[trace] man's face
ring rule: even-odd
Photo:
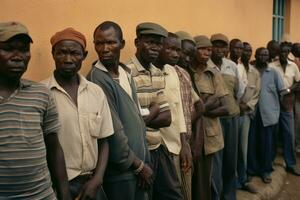
[[[4,42],[0,42],[0,72],[1,76],[15,80],[19,80],[23,74],[27,69],[28,64],[31,57],[30,50],[30,44],[29,40],[25,42],[26,41],[24,41],[20,39],[17,38],[13,39],[8,40],[10,41]]]
[[[121,49],[123,49],[124,45],[125,45],[125,41],[120,39],[116,31],[113,27],[110,28],[105,30],[101,30],[99,29],[95,32],[94,39],[94,46],[97,53],[99,59],[104,66],[109,66],[114,64],[119,61]]]
[[[248,61],[250,60],[252,53],[252,47],[249,45],[244,45],[242,56],[242,59]]]
[[[191,42],[187,40],[183,40],[182,42],[182,46],[179,62],[179,66],[184,67],[182,68],[187,68],[191,66],[194,58],[195,56],[195,49],[196,51],[195,45]]]
[[[230,50],[230,54],[235,58],[238,59],[242,56],[243,50],[243,45],[241,41],[237,41],[233,43]]]
[[[200,47],[202,48],[197,48],[196,58],[198,63],[206,64],[209,59],[211,55],[211,47]]]
[[[276,42],[274,43],[273,43],[269,46],[268,50],[269,52],[270,58],[274,58],[279,55],[280,49],[280,44]]]
[[[62,77],[66,78],[70,78],[76,75],[79,70],[80,70],[82,63],[85,58],[87,54],[88,53],[84,51],[82,46],[77,42],[70,40],[63,40],[56,44],[53,48],[52,54],[55,62],[56,70]]]
[[[179,39],[177,38],[171,37],[169,37],[165,39],[163,44],[163,48],[160,53],[159,58],[163,63],[172,65],[173,66],[177,64],[179,60],[180,56],[181,47],[181,43]]]
[[[290,48],[286,45],[285,45],[280,48],[280,52],[279,56],[280,54],[280,59],[285,60],[287,60],[289,52],[290,52]]]
[[[143,62],[148,63],[154,63],[158,57],[163,47],[163,37],[158,35],[154,35],[148,34],[150,35],[143,35],[139,37],[135,40],[135,45],[137,49],[137,55],[143,59]]]
[[[261,51],[257,52],[256,56],[255,54],[255,58],[256,58],[258,62],[263,63],[267,63],[269,59],[269,54],[268,49],[262,49]]]
[[[221,59],[224,57],[227,50],[228,45],[224,42],[219,40],[215,41],[213,41],[212,54],[212,56],[216,58]]]

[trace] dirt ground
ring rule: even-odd
[[[281,191],[273,200],[300,200],[300,176],[295,176],[288,173],[283,187]],[[297,155],[297,166],[299,170],[300,168],[300,156],[298,153]]]

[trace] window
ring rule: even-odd
[[[272,36],[274,40],[279,41],[280,41],[284,32],[284,24],[285,6],[285,0],[273,0],[273,34]]]

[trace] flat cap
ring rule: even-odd
[[[195,41],[193,37],[188,33],[184,31],[179,31],[175,33],[181,40],[181,41],[186,40],[188,40],[194,43],[195,43]]]
[[[0,42],[4,42],[17,35],[23,35],[27,36],[31,43],[33,42],[31,37],[30,36],[27,28],[22,24],[18,22],[3,22],[5,23],[0,23]]]
[[[196,43],[196,47],[198,48],[207,47],[211,47],[212,45],[212,44],[210,40],[207,36],[203,35],[197,35],[199,36],[195,36],[194,39]]]
[[[50,40],[52,47],[56,45],[59,42],[65,40],[71,40],[79,43],[83,48],[84,50],[86,47],[86,40],[85,36],[81,33],[70,27],[68,28],[67,28],[54,34],[51,38]]]
[[[226,43],[228,46],[229,42],[229,41],[228,37],[221,33],[216,33],[218,34],[214,34],[212,35],[210,40],[212,41],[210,42],[218,41],[222,41]]]
[[[168,31],[160,25],[155,23],[149,22],[145,22],[138,25],[137,24],[136,31],[136,36],[145,35],[149,35],[149,34],[162,36],[163,37],[167,37],[168,35]]]

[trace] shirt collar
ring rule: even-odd
[[[50,78],[49,83],[49,88],[51,89],[55,88],[62,91],[65,91],[58,83],[55,78],[53,74]],[[83,75],[78,74],[79,78],[79,86],[78,90],[80,93],[83,89],[87,88],[88,84],[88,82],[85,77],[81,76]]]
[[[145,69],[141,64],[135,55],[131,58],[131,60],[136,67],[137,71],[140,72],[147,72],[148,70]],[[149,71],[152,71],[153,70],[157,68],[158,67],[155,67],[151,62],[150,64]]]
[[[95,64],[94,66],[99,69],[105,72],[109,72],[108,71],[101,62],[99,59]]]

